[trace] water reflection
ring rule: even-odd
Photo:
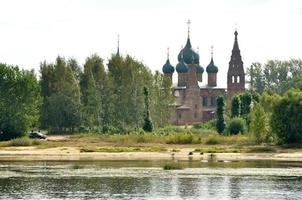
[[[250,165],[243,163],[244,166],[248,166],[250,168],[239,168],[238,162],[233,165],[220,163],[210,163],[206,165],[200,162],[184,163],[184,166],[188,166],[195,167],[182,170],[170,171],[166,171],[159,167],[166,162],[137,162],[125,163],[123,168],[123,163],[119,162],[83,163],[70,163],[38,162],[36,163],[0,163],[0,199],[135,199],[162,199],[166,200],[189,199],[255,199],[259,200],[266,199],[272,200],[277,199],[299,199],[302,195],[302,169],[300,166],[293,168],[290,163],[287,168],[284,164],[268,163],[267,168],[262,164],[253,163]]]

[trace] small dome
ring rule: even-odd
[[[182,57],[180,61],[176,66],[176,71],[179,73],[187,73],[188,71],[188,67],[185,63],[183,57]]]
[[[214,62],[212,57],[210,64],[207,66],[206,71],[208,73],[217,73],[218,71],[218,67],[214,65]]]
[[[199,64],[199,55],[193,50],[191,45],[190,38],[188,38],[187,41],[186,45],[180,52],[178,56],[178,61],[180,61],[182,56],[183,56],[184,62],[187,64]]]
[[[204,72],[204,68],[202,66],[198,65],[196,69],[196,73],[202,74]]]
[[[164,74],[170,74],[174,73],[175,69],[174,68],[170,63],[169,59],[167,59],[166,63],[163,65],[162,70]]]

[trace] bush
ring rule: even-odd
[[[39,140],[34,139],[33,141],[32,139],[25,137],[20,137],[22,138],[17,138],[9,141],[8,146],[25,146],[40,145],[41,143],[41,141]]]
[[[201,138],[196,135],[195,135],[191,133],[175,133],[167,136],[166,141],[167,144],[196,144],[201,143]]]
[[[227,132],[232,135],[237,135],[239,133],[244,133],[246,128],[245,120],[239,117],[235,117],[237,118],[234,118],[230,120],[228,125]]]
[[[302,92],[298,90],[291,90],[286,93],[284,97],[274,106],[271,121],[272,131],[276,133],[282,143],[297,143],[302,141],[302,125],[301,121],[302,117]]]
[[[214,145],[222,143],[221,142],[221,138],[219,137],[222,137],[216,134],[214,134],[216,135],[213,134],[209,135],[209,136],[206,140],[205,144],[210,145]]]

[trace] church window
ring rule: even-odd
[[[211,97],[211,106],[214,106],[212,107],[216,106],[216,97]]]
[[[206,101],[208,101],[207,97],[203,97],[203,106],[206,107],[208,106],[208,102]]]
[[[237,83],[240,83],[240,76],[237,76]]]
[[[235,83],[235,78],[236,77],[232,76],[232,83]]]

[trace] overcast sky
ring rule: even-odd
[[[58,55],[76,58],[80,64],[84,63],[86,57],[95,52],[105,59],[109,58],[111,54],[116,52],[117,40],[117,35],[120,34],[120,50],[123,55],[130,54],[153,70],[160,70],[166,59],[166,49],[170,46],[170,60],[174,67],[177,63],[177,55],[187,39],[187,20],[191,19],[191,43],[196,50],[199,46],[200,64],[205,67],[210,63],[210,46],[214,45],[214,61],[219,68],[218,77],[220,84],[225,84],[225,79],[234,39],[235,24],[237,24],[239,44],[243,59],[245,68],[249,67],[251,63],[256,61],[264,62],[270,59],[279,59],[302,58],[302,0],[296,0],[25,0],[0,0],[0,62],[16,65],[26,69],[34,69],[38,72],[40,62],[44,60],[52,63]]]

